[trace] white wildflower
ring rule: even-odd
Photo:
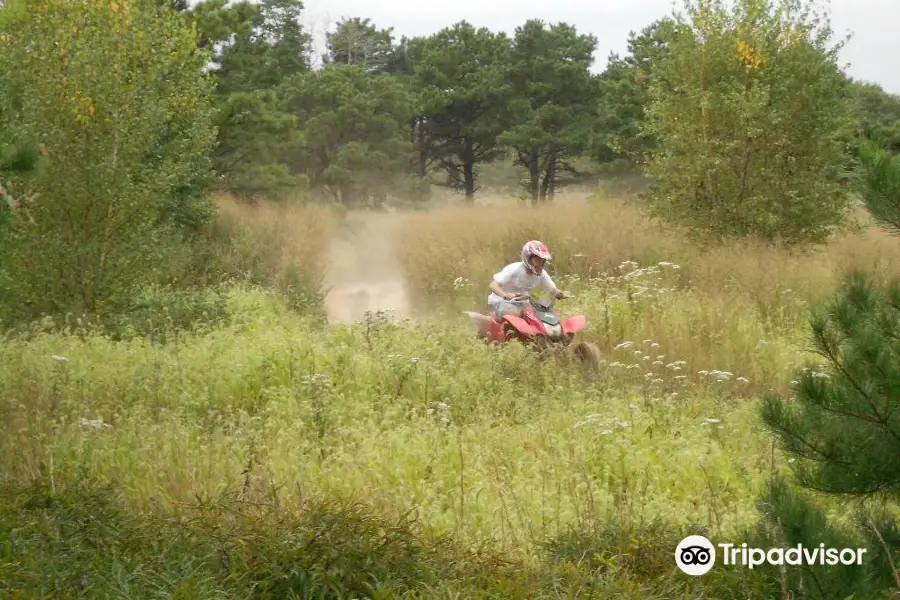
[[[301,381],[303,385],[307,387],[326,388],[331,386],[331,382],[328,376],[322,373],[314,373],[316,374],[302,376]]]
[[[81,425],[91,427],[96,429],[107,428],[112,428],[112,425],[105,423],[101,417],[97,417],[99,418],[93,420],[89,420],[85,418],[81,418]]]
[[[597,421],[602,418],[602,415],[596,414],[589,415],[583,420],[573,426],[573,428],[577,429],[584,426],[591,424]]]

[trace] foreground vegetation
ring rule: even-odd
[[[604,597],[877,598],[900,586],[896,507],[898,318],[897,241],[867,223],[900,224],[899,99],[849,79],[838,67],[828,24],[800,0],[687,1],[683,14],[652,23],[597,77],[589,72],[596,40],[568,25],[528,21],[510,37],[460,22],[424,38],[399,41],[364,20],[344,20],[328,38],[327,66],[313,70],[299,0],[186,3],[180,0],[8,0],[0,5],[0,482],[0,592],[4,597],[351,598],[513,598]],[[601,375],[588,378],[562,353],[543,361],[521,346],[490,347],[475,341],[460,310],[483,307],[490,276],[534,237],[549,242],[554,254],[553,276],[578,295],[559,309],[587,313],[591,338],[606,354]],[[861,567],[726,568],[692,579],[673,565],[673,549],[688,532],[758,547],[865,547],[868,561]],[[372,313],[355,325],[328,324],[323,299],[337,270],[403,278],[417,310],[409,323]],[[415,206],[417,213],[380,213],[376,236],[355,207]],[[523,186],[533,206],[526,211],[509,192],[489,199],[485,189]],[[432,185],[463,191],[463,206],[440,206]],[[563,197],[561,186],[599,180],[601,187]],[[609,193],[615,186],[647,189],[640,198]],[[359,242],[334,270],[333,249],[349,247]]]
[[[577,368],[554,361],[541,363],[523,347],[492,348],[475,342],[455,308],[482,304],[484,274],[506,261],[534,211],[495,206],[403,216],[405,275],[425,300],[452,300],[447,312],[400,324],[375,314],[357,325],[323,328],[316,316],[290,308],[276,292],[246,283],[223,288],[219,318],[194,332],[167,331],[117,340],[74,326],[69,333],[33,330],[0,346],[2,485],[0,543],[5,592],[25,596],[70,594],[198,597],[455,597],[548,597],[599,594],[608,597],[768,597],[780,586],[775,573],[722,569],[696,581],[682,574],[670,560],[675,545],[688,532],[706,532],[712,539],[755,540],[758,503],[770,477],[787,466],[758,422],[758,395],[768,389],[786,390],[793,372],[808,359],[807,303],[833,293],[841,268],[896,252],[896,241],[873,230],[853,233],[811,256],[800,257],[762,247],[702,252],[653,230],[628,203],[605,200],[548,210],[539,232],[560,257],[556,271],[579,296],[560,309],[587,312],[592,324],[586,335],[604,348],[607,363],[600,378],[585,381]],[[512,216],[511,227],[456,263],[446,260],[446,244],[470,247],[465,236],[489,230],[499,209]],[[273,240],[263,225],[247,232],[249,244]],[[316,245],[298,249],[314,264]]]

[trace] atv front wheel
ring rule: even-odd
[[[586,374],[593,375],[599,372],[600,368],[601,354],[597,345],[591,342],[580,342],[574,346],[574,354],[582,363]]]

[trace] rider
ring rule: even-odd
[[[529,293],[536,287],[541,287],[554,294],[557,299],[568,298],[572,297],[571,292],[559,290],[544,267],[546,262],[553,259],[545,243],[537,240],[532,240],[525,243],[521,252],[521,260],[507,265],[502,270],[495,274],[490,286],[492,292],[488,298],[488,303],[501,318],[506,314],[521,315],[528,301],[512,301],[513,298]]]

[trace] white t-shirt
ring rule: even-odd
[[[500,285],[504,291],[519,294],[524,294],[530,292],[536,287],[541,287],[552,293],[556,293],[558,289],[545,268],[540,275],[535,275],[529,272],[521,261],[509,264],[493,276]],[[503,298],[492,292],[488,297],[488,304],[495,307]]]

